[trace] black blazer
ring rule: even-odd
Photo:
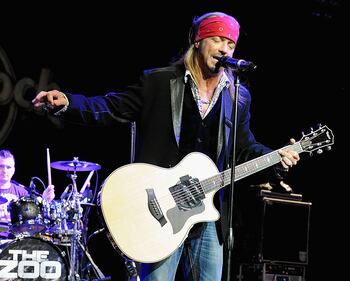
[[[184,98],[185,80],[185,70],[183,66],[171,66],[162,68],[153,69],[144,71],[137,84],[130,86],[122,93],[109,93],[104,96],[87,97],[80,95],[66,93],[69,101],[68,110],[62,115],[62,119],[88,124],[104,125],[112,121],[136,121],[137,126],[136,155],[135,162],[149,163],[163,167],[170,167],[176,165],[179,161],[178,157],[182,112],[182,106]],[[238,163],[260,156],[272,150],[257,142],[250,129],[250,107],[251,97],[249,91],[241,85],[237,116],[237,125],[236,158]],[[222,171],[227,161],[227,155],[231,155],[232,143],[231,136],[232,120],[231,116],[233,102],[229,91],[225,89],[222,93],[220,120],[220,126],[218,132],[217,163],[218,169]],[[225,189],[220,191],[222,200],[220,205],[221,217],[220,234],[224,237],[227,230],[227,201],[224,195]]]

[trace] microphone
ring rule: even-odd
[[[36,185],[34,183],[33,178],[32,176],[29,186],[29,192],[30,194],[34,194],[38,193],[36,191]]]
[[[226,56],[222,56],[220,57],[216,57],[218,60],[218,66],[229,67],[235,70],[240,71],[249,71],[256,70],[257,66],[252,62],[250,61],[246,61],[242,59],[237,59],[230,57]]]

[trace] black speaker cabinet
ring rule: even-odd
[[[306,265],[308,262],[308,247],[311,203],[286,197],[282,198],[266,196],[257,196],[250,199],[251,204],[248,204],[249,198],[245,200],[245,208],[241,208],[236,225],[234,245],[235,256],[238,262],[261,263],[272,263],[276,262],[285,263]]]

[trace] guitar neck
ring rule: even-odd
[[[274,165],[281,161],[281,157],[277,149],[269,153],[256,158],[236,166],[235,169],[235,181],[237,181]],[[203,189],[205,193],[209,192],[213,190],[218,190],[227,185],[231,183],[231,167],[219,174],[209,178],[201,181]],[[299,141],[294,144],[286,146],[294,151],[299,153],[303,152],[302,146],[301,146]]]

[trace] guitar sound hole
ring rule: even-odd
[[[174,186],[169,189],[173,196],[178,208],[185,211],[190,210],[199,206],[202,205],[202,201],[205,197],[201,184],[197,178],[193,178],[187,175],[180,178],[180,182]]]

